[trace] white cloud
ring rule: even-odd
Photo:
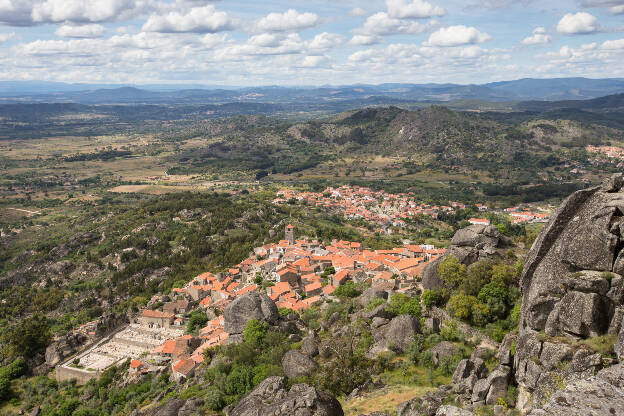
[[[58,28],[55,32],[57,36],[69,38],[97,38],[103,36],[106,31],[104,27],[98,24],[88,24],[86,25],[75,26],[71,25],[63,25]]]
[[[370,13],[368,11],[364,9],[359,7],[355,7],[349,11],[349,15],[355,17],[361,17],[366,16]]]
[[[259,32],[277,32],[296,31],[317,26],[320,20],[317,14],[308,12],[300,13],[294,9],[290,9],[283,13],[271,13],[259,20],[256,24],[256,30]]]
[[[61,22],[67,21],[80,23],[85,22],[95,22],[116,21],[130,19],[147,10],[152,6],[148,0],[46,0],[42,2],[33,2],[31,13],[32,21],[36,23]]]
[[[261,34],[255,35],[249,38],[247,43],[251,45],[263,47],[275,47],[279,46],[284,37],[276,34],[266,33]]]
[[[381,42],[380,38],[376,36],[366,35],[354,35],[349,42],[350,45],[363,46],[376,44]]]
[[[564,34],[588,34],[597,32],[599,28],[596,17],[586,12],[579,12],[574,14],[570,13],[563,16],[557,25],[557,32]]]
[[[546,29],[542,27],[537,27],[539,28],[534,29],[531,36],[527,37],[521,42],[525,45],[546,44],[552,42],[552,37],[546,33]]]
[[[18,38],[18,36],[13,32],[9,33],[0,33],[0,44],[1,44],[10,40],[13,40]]]
[[[364,26],[353,31],[356,34],[369,36],[385,36],[399,34],[419,34],[431,29],[437,25],[437,21],[433,20],[426,23],[412,22],[390,17],[386,12],[379,12],[367,18]]]
[[[408,18],[425,18],[437,16],[444,16],[447,12],[443,7],[437,6],[422,0],[386,0],[386,4],[389,16],[393,18],[403,19]]]
[[[324,32],[317,35],[308,43],[308,47],[313,50],[320,51],[324,51],[335,48],[345,43],[345,39],[343,35]]]
[[[616,15],[620,14],[624,14],[624,0],[586,0],[581,4],[585,7],[594,7],[607,8],[610,13]]]
[[[217,11],[211,4],[203,7],[195,7],[184,13],[174,11],[161,15],[152,15],[143,26],[143,30],[149,32],[172,33],[182,33],[186,32],[199,33],[213,33],[230,30],[234,29],[234,23],[225,12]]]
[[[458,26],[452,26],[441,28],[430,35],[428,41],[422,44],[426,46],[447,47],[481,43],[492,39],[489,34],[481,32],[477,28],[460,25]]]
[[[603,43],[600,47],[601,49],[606,50],[624,50],[624,38],[622,39],[612,40],[608,40]]]
[[[301,62],[298,66],[305,68],[316,68],[328,62],[328,57],[323,55],[309,55],[311,56],[306,56]]]

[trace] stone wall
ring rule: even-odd
[[[56,377],[57,382],[68,381],[72,379],[76,379],[77,383],[81,385],[85,384],[92,379],[97,378],[101,375],[101,371],[90,371],[83,369],[74,368],[66,366],[57,366],[55,371]]]

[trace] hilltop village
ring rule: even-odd
[[[57,367],[56,377],[60,381],[74,378],[83,383],[102,374],[107,368],[130,359],[130,371],[142,373],[158,371],[170,365],[174,379],[180,381],[192,376],[195,370],[204,360],[204,351],[211,347],[227,343],[230,336],[225,330],[223,312],[227,305],[238,297],[251,292],[265,292],[285,314],[294,311],[301,313],[315,304],[332,297],[333,292],[349,282],[362,283],[381,290],[403,293],[419,288],[423,270],[428,263],[435,260],[447,250],[429,245],[405,245],[388,250],[368,250],[359,242],[335,241],[328,245],[307,238],[295,239],[295,226],[288,224],[285,228],[285,240],[255,248],[248,258],[221,274],[202,273],[182,287],[173,288],[170,295],[154,296],[143,310],[124,328],[92,345],[88,350]],[[192,334],[188,333],[188,323],[195,313],[208,317],[207,323]],[[88,329],[90,325],[85,325],[77,331]]]

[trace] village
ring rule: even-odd
[[[314,206],[341,213],[345,219],[363,219],[379,227],[381,231],[387,232],[392,227],[402,228],[406,226],[406,220],[422,214],[437,219],[440,212],[450,212],[466,208],[467,204],[455,201],[449,201],[447,205],[432,205],[420,202],[416,199],[413,192],[396,194],[388,193],[382,190],[377,191],[364,187],[346,185],[336,188],[328,187],[322,193],[308,192],[300,192],[289,189],[282,189],[277,192],[277,198],[272,201],[276,204],[282,204],[292,200],[305,203],[310,206]],[[491,210],[487,205],[480,203],[475,203],[478,214],[484,214],[488,212],[496,212],[508,215],[513,223],[546,222],[550,215],[542,210],[537,213],[535,207],[512,207],[501,210]],[[490,221],[485,217],[467,219],[472,224],[490,225]]]
[[[278,308],[301,313],[312,306],[328,299],[339,301],[333,294],[338,287],[348,282],[361,283],[390,292],[406,292],[421,287],[420,282],[425,266],[444,253],[445,249],[432,246],[407,244],[388,250],[368,250],[359,242],[333,241],[328,245],[307,238],[295,239],[295,226],[289,224],[284,228],[285,240],[255,248],[248,258],[223,273],[202,273],[182,287],[172,289],[171,294],[154,296],[145,308],[132,318],[130,324],[94,343],[86,350],[55,368],[57,381],[76,379],[80,384],[100,376],[106,369],[130,359],[130,371],[137,373],[157,372],[170,365],[174,381],[181,381],[192,376],[196,368],[203,362],[205,349],[228,343],[229,334],[225,331],[223,312],[227,305],[239,296],[256,291],[266,293]],[[195,335],[186,332],[190,312],[206,314],[209,320]]]

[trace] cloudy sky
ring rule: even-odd
[[[292,0],[221,0],[0,0],[0,80],[46,80],[99,83],[198,83],[228,85],[311,85],[398,82],[426,83],[431,82],[479,83],[525,77],[583,76],[596,78],[624,77],[624,0]]]

